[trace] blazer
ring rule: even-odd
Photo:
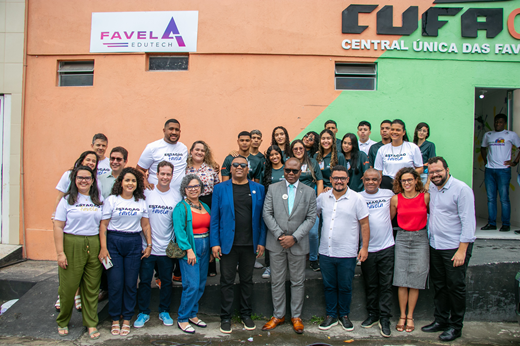
[[[173,211],[172,216],[174,228],[175,239],[181,250],[186,250],[193,249],[196,256],[195,242],[193,233],[192,218],[192,213],[190,205],[184,200],[183,200],[177,204]],[[204,202],[200,202],[206,211],[211,214],[210,209]],[[187,254],[182,258],[187,261]],[[199,259],[197,257],[197,262]]]
[[[223,254],[229,254],[233,245],[235,233],[235,213],[233,195],[232,179],[215,185],[212,198],[210,233],[210,247],[220,246]],[[258,245],[265,246],[266,236],[266,232],[265,225],[262,218],[262,212],[265,195],[265,190],[264,186],[248,179],[252,200],[252,211],[253,245],[255,254]]]
[[[281,182],[270,185],[264,202],[263,217],[264,221],[269,232],[267,232],[266,247],[269,251],[278,252],[282,252],[285,250],[279,243],[278,238],[283,235],[291,235],[295,237],[298,242],[285,251],[290,251],[293,255],[305,255],[309,253],[309,240],[308,233],[315,223],[317,213],[316,194],[314,189],[300,182],[295,193],[295,198],[292,212],[289,216],[288,207],[288,198],[284,199],[283,196],[288,194],[286,181]]]

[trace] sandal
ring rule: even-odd
[[[127,336],[130,332],[130,326],[129,322],[127,323],[123,322],[123,324],[121,328],[120,335],[123,336]]]
[[[74,298],[75,303],[75,307],[77,311],[81,311],[82,309],[81,299],[80,295],[76,295]]]
[[[98,332],[97,328],[93,328],[94,330],[90,332],[89,333],[90,338],[93,340],[99,339],[101,335],[99,331]],[[99,335],[95,336],[93,335],[97,334]],[[90,329],[89,327],[88,329]]]
[[[189,322],[192,323],[197,326],[202,328],[206,328],[207,326],[207,324],[203,321],[197,318],[197,321],[192,320],[190,317]]]
[[[111,334],[115,336],[120,334],[120,328],[119,321],[113,321],[111,329]]]
[[[406,332],[411,333],[409,332],[413,332],[415,330],[415,326],[410,326],[408,325],[408,321],[412,321],[413,324],[414,319],[412,318],[407,318],[406,325]]]
[[[405,330],[405,326],[407,319],[406,317],[402,318],[403,317],[400,317],[398,322],[402,320],[404,320],[404,323],[403,324],[399,324],[399,322],[396,326],[396,330],[399,332],[403,332]]]
[[[59,294],[56,302],[54,306],[57,312],[60,312],[60,297]]]
[[[69,329],[68,331],[68,326],[64,327],[58,327],[58,330],[59,336],[63,337],[68,335]]]

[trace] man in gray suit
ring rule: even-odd
[[[306,260],[306,256],[309,252],[309,242],[308,233],[315,223],[317,210],[316,205],[316,195],[314,189],[298,182],[301,172],[301,162],[294,157],[286,161],[284,169],[285,181],[270,185],[264,201],[263,218],[268,229],[266,241],[266,248],[270,254],[271,278],[272,295],[274,310],[272,319],[261,329],[265,331],[273,329],[278,325],[285,322],[286,302],[285,280],[288,268],[291,284],[291,304],[292,322],[294,331],[299,334],[303,333],[304,327],[300,317],[304,299],[304,287]]]

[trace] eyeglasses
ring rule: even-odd
[[[242,168],[246,168],[248,165],[245,163],[235,163],[237,162],[233,163],[232,162],[232,166],[236,168],[240,167]]]
[[[331,179],[334,181],[339,182],[343,182],[347,180],[349,178],[345,177],[332,177]]]
[[[110,157],[110,161],[122,162],[124,159],[119,157]]]
[[[403,179],[399,181],[402,181],[400,182],[404,184],[407,183],[411,183],[415,181],[415,179]]]
[[[295,147],[294,146],[293,151],[303,151],[306,150],[302,147]]]
[[[81,176],[77,176],[76,179],[76,180],[80,181],[83,180],[87,182],[91,181],[92,179],[92,177],[90,176],[85,177]]]
[[[442,170],[430,171],[427,173],[430,175],[439,174],[445,171],[444,170],[443,168]]]
[[[186,187],[186,189],[191,190],[195,190],[200,188],[200,184],[196,184],[198,185],[190,185]]]
[[[285,173],[285,174],[289,174],[292,173],[296,175],[297,174],[301,171],[297,169],[284,169]]]

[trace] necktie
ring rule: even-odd
[[[295,187],[292,183],[291,185],[290,183],[289,188],[288,204],[289,216],[292,212],[295,196]]]

